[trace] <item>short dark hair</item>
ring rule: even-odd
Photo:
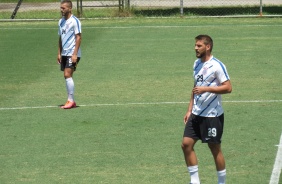
[[[70,8],[72,8],[72,1],[70,0],[62,0],[61,3],[62,4],[67,3]]]
[[[210,49],[211,52],[213,48],[213,42],[212,38],[208,35],[199,35],[195,37],[195,40],[202,40],[203,41],[205,45],[210,45],[211,48]]]

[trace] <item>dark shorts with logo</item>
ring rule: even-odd
[[[64,71],[65,68],[73,68],[75,72],[78,62],[79,64],[80,58],[80,57],[77,58],[77,62],[75,63],[72,62],[71,56],[62,56],[61,63],[61,71]]]
[[[189,137],[197,140],[201,140],[203,144],[204,143],[211,143],[220,144],[223,132],[224,122],[224,114],[223,114],[218,117],[203,117],[192,114],[191,114],[186,124],[183,137]]]

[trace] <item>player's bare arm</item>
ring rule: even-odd
[[[231,93],[232,91],[232,86],[230,80],[228,80],[226,81],[221,84],[221,86],[212,87],[208,86],[198,86],[194,87],[192,91],[193,91],[194,94],[201,94],[205,92],[208,92],[218,94],[222,94]]]
[[[184,117],[184,124],[186,124],[192,112],[193,104],[194,94],[192,91],[190,101],[187,112],[186,113]]]
[[[61,37],[59,37],[58,50],[57,61],[59,65],[61,62],[61,56],[62,46]]]
[[[81,42],[81,33],[75,35],[76,43],[74,51],[72,57],[72,62],[75,63],[77,62],[77,55]]]

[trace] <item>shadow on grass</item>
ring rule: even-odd
[[[239,15],[259,15],[260,13],[260,7],[256,7],[252,6],[253,7],[249,7],[243,6],[245,7],[213,7],[201,8],[203,7],[195,8],[184,8],[183,10],[183,14],[184,16],[188,15],[209,16],[218,16]],[[132,13],[136,16],[171,16],[180,15],[180,8],[166,8],[168,9],[163,8],[137,9],[132,8]],[[266,6],[268,7],[263,7],[263,14],[274,15],[282,15],[282,6]]]

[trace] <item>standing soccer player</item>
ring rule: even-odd
[[[62,0],[60,8],[62,17],[59,21],[59,44],[57,60],[61,67],[61,71],[64,71],[64,77],[66,81],[66,87],[68,95],[68,99],[65,105],[60,107],[64,109],[68,109],[76,107],[76,104],[74,100],[74,82],[72,77],[75,70],[80,59],[81,55],[80,47],[81,41],[81,24],[79,20],[72,13],[72,2],[69,0]]]
[[[215,162],[218,178],[218,184],[225,184],[226,177],[225,160],[221,148],[221,138],[223,133],[224,121],[224,116],[221,99],[221,94],[231,93],[232,89],[231,83],[225,65],[211,54],[213,46],[213,41],[211,37],[207,35],[200,35],[195,38],[195,48],[197,60],[194,63],[193,69],[194,83],[194,87],[192,91],[191,97],[187,112],[184,117],[185,128],[182,143],[182,148],[190,177],[190,184],[200,184],[200,181],[198,171],[198,163],[196,154],[194,150],[194,146],[199,139],[203,143],[207,143],[213,156]]]

